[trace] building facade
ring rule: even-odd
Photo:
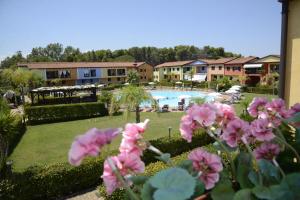
[[[140,77],[140,82],[145,82],[152,81],[153,75],[153,67],[145,62],[39,62],[35,63],[21,63],[17,65],[20,67],[24,67],[33,70],[38,71],[42,76],[48,85],[76,85],[93,84],[97,83],[101,84],[116,83],[125,83],[127,78],[127,74],[129,70],[136,71]]]
[[[273,75],[276,80],[278,78],[280,58],[278,55],[270,55],[263,57],[252,62],[244,65],[246,80],[246,84],[248,85],[255,86],[259,83],[267,83],[269,78]]]
[[[208,63],[207,80],[210,81],[215,81],[224,77],[225,65],[224,67],[225,63],[226,63],[235,59],[237,58],[219,58],[221,59],[213,60],[209,60]]]
[[[245,83],[246,79],[244,67],[245,64],[255,61],[258,58],[254,57],[250,56],[251,57],[247,57],[237,58],[235,59],[225,63],[224,66],[224,76],[226,76],[231,80],[237,80],[241,82],[243,84]]]

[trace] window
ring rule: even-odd
[[[140,79],[143,79],[143,76],[141,76]]]
[[[175,68],[172,68],[173,71],[175,71]]]
[[[144,72],[146,72],[146,69],[144,69]]]
[[[241,71],[241,67],[237,67],[238,71]]]
[[[167,79],[169,77],[166,75],[164,75],[164,79]]]
[[[177,79],[177,75],[173,76],[176,78],[174,79]]]
[[[222,66],[217,67],[220,69],[218,70],[222,70]]]
[[[226,67],[226,70],[229,71],[230,71],[230,67]]]
[[[59,78],[58,71],[46,71],[46,75],[47,79],[52,79]]]
[[[84,78],[85,77],[90,77],[90,71],[86,69],[83,71]]]
[[[120,76],[124,76],[125,74],[125,69],[117,69],[117,75]]]
[[[70,71],[68,70],[60,70],[58,71],[59,75],[59,78],[70,78]]]
[[[180,68],[177,68],[177,71],[180,71]]]
[[[97,70],[94,69],[90,70],[91,77],[96,77],[96,71]]]
[[[108,82],[111,82],[111,78],[108,78]]]
[[[117,81],[120,81],[122,79],[119,77],[118,76]]]
[[[145,81],[146,80],[146,76],[144,76]]]
[[[203,72],[205,69],[204,65],[201,69],[202,69]]]
[[[138,70],[141,72],[143,72],[143,69]]]
[[[93,83],[93,79],[90,79],[90,83]]]
[[[165,71],[167,69],[164,68],[163,70]]]
[[[108,71],[108,76],[116,76],[116,69],[108,69],[108,70],[107,73]]]
[[[214,70],[215,70],[215,66],[212,66],[211,69]]]

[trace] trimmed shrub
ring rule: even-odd
[[[252,93],[265,94],[273,94],[273,91],[276,96],[278,93],[278,89],[276,88],[274,89],[270,87],[261,87],[263,86],[255,87],[245,87],[247,86],[243,87],[243,91],[246,92]]]
[[[12,178],[0,181],[0,199],[52,199],[64,196],[99,185],[102,181],[100,177],[102,174],[104,160],[103,156],[95,159],[87,159],[78,167],[73,167],[66,163],[58,164],[47,166],[41,166],[28,168],[26,171],[13,174]],[[206,145],[212,141],[207,134],[201,133],[194,136],[192,142],[188,143],[179,136],[175,137],[170,140],[166,137],[150,141],[155,146],[165,152],[169,152],[173,156],[179,155],[196,147]],[[146,164],[157,161],[151,152],[147,151],[144,154],[143,159]],[[117,149],[110,154],[118,154]]]
[[[33,124],[37,124],[53,122],[67,121],[71,120],[89,118],[100,116],[103,116],[108,114],[108,112],[103,103],[95,102],[93,103],[89,103],[67,104],[59,105],[33,106],[29,106],[25,107],[25,113],[28,120],[28,123]]]

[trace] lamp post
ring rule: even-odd
[[[170,141],[171,139],[171,133],[172,127],[170,125],[168,128],[169,138]]]

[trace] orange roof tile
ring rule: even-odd
[[[68,68],[101,68],[120,67],[130,67],[128,68],[138,67],[146,63],[144,62],[34,62],[30,63],[18,63],[18,66],[23,67],[27,67],[30,69],[41,69]]]

